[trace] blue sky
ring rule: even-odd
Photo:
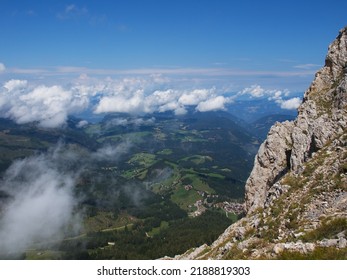
[[[104,79],[119,79],[132,78],[148,80],[145,91],[166,90],[170,89],[177,90],[214,89],[220,94],[229,92],[240,93],[247,89],[259,87],[265,93],[288,90],[292,93],[303,92],[309,85],[316,70],[323,65],[328,45],[338,35],[338,30],[347,24],[346,16],[347,2],[342,0],[320,1],[301,1],[199,0],[171,0],[59,1],[33,1],[0,0],[0,36],[2,40],[0,47],[0,82],[4,83],[12,79],[25,80],[30,84],[35,83],[48,87],[54,85],[66,88],[69,84],[84,83]],[[156,85],[147,85],[153,81],[153,75],[167,81]]]
[[[227,0],[173,0],[81,1],[31,1],[1,0],[0,5],[0,22],[2,27],[0,33],[3,40],[0,49],[1,60],[7,65],[15,67],[52,67],[61,65],[82,66],[98,68],[115,68],[120,69],[166,67],[213,67],[217,65],[241,69],[264,70],[287,70],[296,65],[321,64],[328,44],[336,35],[338,30],[346,24],[346,15],[347,5],[346,1],[257,1],[242,0],[237,1]]]

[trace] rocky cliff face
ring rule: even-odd
[[[271,186],[275,183],[289,171],[299,174],[303,171],[303,164],[311,159],[312,155],[337,136],[343,133],[347,121],[346,106],[347,102],[346,87],[347,79],[346,75],[347,71],[347,27],[340,31],[339,35],[333,43],[329,46],[329,50],[325,61],[325,65],[317,74],[309,89],[305,92],[303,103],[299,108],[297,119],[293,122],[277,123],[271,129],[266,140],[261,146],[255,160],[254,168],[246,184],[246,209],[249,213],[253,212],[259,207],[263,207],[266,200],[266,196],[271,190]]]
[[[210,246],[205,245],[178,257],[180,259],[191,259],[286,258],[297,258],[305,256],[309,258],[347,258],[347,101],[347,27],[344,27],[329,48],[324,67],[318,71],[309,89],[305,92],[302,105],[298,108],[298,118],[293,122],[276,123],[271,129],[266,140],[261,146],[256,157],[253,170],[246,184],[245,207],[247,211],[247,216],[231,226]]]

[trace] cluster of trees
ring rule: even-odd
[[[176,220],[170,221],[168,227],[162,230],[157,234],[150,238],[146,233],[155,225],[153,219],[146,219],[145,221],[137,223],[130,228],[125,227],[125,229],[105,232],[98,232],[90,233],[87,237],[82,239],[65,241],[59,246],[59,250],[63,251],[63,258],[67,259],[154,259],[166,256],[173,256],[184,252],[192,247],[200,246],[205,243],[210,244],[230,225],[230,220],[226,218],[223,214],[217,212],[207,211],[202,215],[194,219],[186,217]]]

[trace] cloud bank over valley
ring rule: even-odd
[[[224,110],[236,100],[248,98],[252,100],[266,98],[270,101],[275,101],[282,109],[295,110],[301,103],[299,97],[292,97],[289,89],[268,89],[256,84],[237,91],[224,87],[203,87],[195,86],[185,87],[168,78],[161,75],[153,75],[137,77],[127,77],[115,79],[109,78],[92,78],[82,74],[79,78],[63,85],[39,83],[35,81],[12,79],[4,82],[0,89],[0,117],[12,119],[19,124],[36,122],[41,127],[50,128],[61,127],[66,123],[68,116],[88,112],[92,115],[98,115],[108,113],[129,113],[135,115],[140,115],[158,112],[166,112],[170,111],[177,115],[182,115],[187,113],[188,108],[192,108],[196,111],[201,112]],[[80,126],[87,125],[84,121]]]

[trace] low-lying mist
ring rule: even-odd
[[[12,163],[3,176],[0,182],[0,259],[17,258],[25,251],[32,248],[41,243],[56,242],[64,238],[78,233],[81,229],[83,214],[81,209],[78,205],[82,197],[77,197],[74,190],[83,172],[89,167],[99,161],[117,161],[121,155],[128,152],[130,145],[127,141],[116,146],[107,145],[94,152],[86,151],[82,152],[60,143],[45,153],[18,160]]]
[[[61,170],[54,160],[54,153],[35,156],[14,162],[7,171],[1,183],[1,190],[9,196],[2,211],[0,222],[0,255],[14,255],[20,253],[29,248],[35,243],[45,242],[62,238],[63,234],[74,220],[74,228],[77,229],[79,225],[79,220],[78,213],[73,212],[77,202],[73,195],[72,191],[77,179],[77,175],[65,170]]]

